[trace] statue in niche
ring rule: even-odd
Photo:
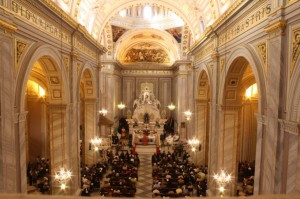
[[[150,117],[148,113],[145,113],[144,116],[144,123],[147,124],[149,123],[150,119]]]

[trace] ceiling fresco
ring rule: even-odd
[[[177,27],[175,28],[167,29],[166,31],[172,35],[176,40],[178,43],[181,43],[182,33],[182,27]]]
[[[127,29],[120,27],[112,25],[111,27],[112,27],[113,42],[115,42],[129,29]]]

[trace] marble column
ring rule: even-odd
[[[212,74],[207,74],[211,77],[208,79],[211,79],[210,86],[211,97],[209,106],[209,110],[210,114],[208,127],[210,132],[209,133],[209,145],[208,152],[209,150],[208,159],[208,175],[211,176],[219,171],[220,159],[218,155],[219,147],[221,147],[217,144],[219,140],[219,133],[220,135],[219,128],[220,124],[219,119],[221,115],[221,108],[218,103],[219,90],[220,72],[219,66],[220,64],[218,56],[218,54],[214,54],[214,56],[212,56],[212,61],[210,65],[211,73]],[[216,186],[214,181],[212,177],[208,179],[209,188],[210,186],[209,191],[211,195],[215,195],[216,193]]]
[[[194,136],[199,140],[202,147],[201,152],[200,150],[199,152],[197,148],[197,162],[201,165],[204,165],[208,163],[208,146],[209,136],[208,138],[209,124],[209,105],[207,100],[201,100],[203,101],[198,100],[196,103],[195,112],[195,134]]]
[[[97,134],[96,129],[97,124],[98,126],[98,122],[96,120],[96,113],[97,115],[96,106],[96,101],[93,99],[85,99],[84,104],[84,108],[85,128],[84,132],[85,140],[85,164],[87,164],[90,166],[96,162],[97,161],[96,158],[95,153],[90,147],[90,145],[91,139],[95,138]]]
[[[17,136],[18,134],[19,144],[19,161],[18,172],[20,180],[20,192],[23,193],[27,193],[27,173],[26,154],[26,138],[25,134],[26,124],[26,119],[28,112],[26,111],[21,113],[15,114],[15,131]]]
[[[60,171],[61,168],[70,169],[71,165],[70,164],[69,138],[70,134],[68,127],[66,105],[62,104],[49,104],[47,107],[47,112],[49,120],[49,125],[50,147],[50,161],[51,175],[54,176],[56,172]],[[62,194],[58,183],[54,182],[54,178],[52,176],[52,194]],[[70,193],[70,190],[68,190],[64,193]],[[70,182],[66,185],[70,187]]]
[[[187,65],[179,65],[179,70],[176,77],[177,81],[177,88],[175,88],[177,91],[177,96],[176,101],[177,99],[176,105],[176,109],[175,109],[177,117],[178,129],[176,129],[179,133],[181,139],[188,139],[189,123],[190,123],[192,119],[189,121],[187,121],[184,115],[184,112],[188,110],[190,108],[188,105],[189,99],[187,98],[188,94],[188,70]],[[185,123],[185,127],[184,124],[182,127],[181,123]]]
[[[281,20],[279,16],[279,19],[272,19],[269,25],[265,28],[269,36],[268,43],[268,68],[272,68],[272,70],[268,70],[267,79],[267,121],[267,125],[266,130],[267,132],[265,137],[264,152],[263,176],[262,193],[267,194],[271,194],[276,192],[276,176],[281,175],[280,165],[281,163],[277,161],[277,158],[280,158],[277,152],[279,128],[278,130],[279,107],[281,107],[280,103],[283,103],[280,94],[281,75],[284,75],[284,61],[282,57],[282,51],[284,43],[284,31],[286,22]]]
[[[281,159],[282,165],[282,172],[280,176],[280,183],[277,183],[281,186],[280,187],[278,186],[279,191],[277,192],[284,194],[286,194],[299,193],[299,189],[298,191],[297,188],[299,184],[299,174],[296,172],[299,171],[299,163],[300,161],[298,157],[299,151],[299,123],[283,120],[279,120],[280,125],[280,129],[282,140],[281,153],[282,151]]]
[[[69,139],[70,141],[69,150],[71,151],[70,158],[70,168],[72,171],[73,177],[71,183],[70,181],[71,187],[71,194],[77,193],[80,188],[81,180],[80,165],[81,161],[85,161],[80,159],[80,113],[81,115],[80,108],[80,99],[78,103],[79,96],[76,95],[80,92],[76,90],[80,88],[77,87],[78,77],[77,64],[78,58],[77,54],[73,52],[72,54],[67,58],[71,60],[70,63],[68,73],[70,93],[70,103],[68,107],[67,111],[69,115],[69,126],[68,124],[70,135]]]
[[[107,109],[108,113],[107,113],[106,117],[110,119],[111,121],[118,122],[119,116],[119,110],[117,106],[121,101],[121,81],[119,69],[116,63],[112,61],[106,64],[104,69],[102,69],[103,76],[102,83],[104,86],[103,90],[105,90],[106,94],[104,101],[101,103],[102,107]],[[106,136],[110,135],[110,127],[104,126],[101,129],[101,136]]]
[[[239,128],[240,106],[231,105],[227,105],[222,107],[221,127],[219,137],[218,143],[219,147],[219,161],[220,159],[219,170],[224,168],[227,172],[232,174],[232,179],[237,179],[236,173],[237,175],[237,168],[237,142],[239,130]],[[227,186],[228,192],[227,194],[232,195],[235,193],[235,189],[234,182],[233,182]]]
[[[1,115],[0,134],[0,192],[17,193],[24,192],[24,180],[21,184],[21,173],[24,169],[20,162],[20,141],[19,134],[15,132],[16,125],[15,122],[19,118],[18,114],[15,114],[14,106],[15,92],[14,94],[15,86],[15,78],[14,69],[15,71],[14,52],[15,48],[14,33],[17,29],[15,25],[9,20],[10,14],[1,10],[0,13],[0,94],[1,99],[0,106]],[[24,145],[25,142],[25,133],[22,141]],[[23,153],[26,155],[25,147]],[[5,19],[1,16],[5,14]],[[24,160],[25,164],[26,160]]]
[[[262,188],[263,164],[264,163],[263,161],[264,147],[263,147],[265,143],[264,134],[266,127],[266,116],[262,115],[256,114],[257,124],[257,128],[256,147],[255,164],[254,189],[254,195],[262,194],[261,193],[262,191],[261,186]]]

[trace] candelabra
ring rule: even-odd
[[[231,182],[231,175],[225,171],[223,170],[221,170],[221,172],[214,175],[213,177],[217,184],[218,184],[219,188],[220,196],[223,197],[224,195],[226,185]]]
[[[72,176],[72,172],[64,168],[61,168],[59,172],[56,172],[55,177],[55,181],[59,183],[60,184],[60,188],[63,190],[67,189],[66,188],[66,185],[69,180],[70,180]]]

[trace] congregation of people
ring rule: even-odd
[[[100,191],[100,195],[106,196],[117,197],[133,197],[136,192],[136,183],[138,180],[138,169],[140,162],[138,154],[127,151],[125,152],[123,151],[119,152],[117,151],[114,156],[111,162],[111,172],[106,175],[103,181],[103,185],[101,187]]]
[[[50,193],[50,178],[51,180],[50,173],[50,166],[49,159],[43,158],[42,158],[39,156],[37,156],[35,160],[36,161],[30,162],[28,163],[27,170],[28,183],[31,187],[32,186],[36,187],[37,191],[43,194]]]
[[[152,174],[153,180],[153,185],[152,189],[153,197],[178,197],[193,196],[195,190],[198,196],[206,196],[207,182],[206,178],[208,170],[206,166],[201,166],[199,167],[189,161],[189,154],[185,151],[183,151],[183,154],[178,153],[178,151],[171,152],[167,152],[163,151],[162,153],[157,153],[153,154],[152,159],[152,165],[153,170]]]
[[[254,160],[253,162],[243,161],[245,162],[239,162],[238,167],[238,181],[236,189],[237,191],[237,196],[246,196],[253,195],[254,183],[255,164]]]

